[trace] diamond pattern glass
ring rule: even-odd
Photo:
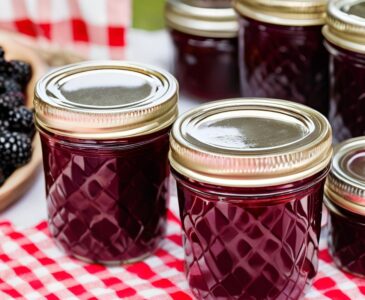
[[[199,299],[298,299],[309,285],[317,272],[318,262],[318,244],[320,231],[324,178],[328,170],[325,170],[319,174],[295,183],[276,187],[246,188],[230,188],[214,186],[192,181],[174,172],[177,179],[178,194],[183,231],[183,238],[185,253],[185,269],[188,282],[195,296]]]
[[[264,23],[244,17],[240,17],[239,44],[241,88],[244,97],[260,97],[284,99],[307,105],[326,115],[328,114],[328,54],[323,44],[323,37],[321,31],[321,26],[287,26]]]
[[[137,260],[147,255],[155,250],[163,236],[165,231],[167,204],[169,193],[169,174],[167,158],[168,148],[168,129],[148,136],[114,141],[90,141],[72,140],[42,133],[42,143],[46,184],[47,204],[49,220],[49,229],[57,244],[68,253],[84,260],[106,263],[127,262]]]
[[[337,266],[346,271],[351,273],[365,277],[365,216],[359,215],[351,212],[331,202],[330,209],[328,227],[329,227],[328,242],[329,250]]]

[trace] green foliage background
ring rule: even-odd
[[[164,24],[163,11],[165,0],[132,0],[133,11],[132,24],[134,28],[137,28],[149,30],[155,30],[163,28]]]

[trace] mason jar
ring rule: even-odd
[[[67,253],[82,260],[103,263],[129,263],[141,259],[150,254],[157,248],[165,233],[167,205],[169,194],[169,170],[167,157],[169,146],[169,130],[177,115],[177,84],[174,78],[166,72],[155,68],[132,63],[111,61],[113,62],[89,62],[70,65],[53,71],[42,78],[36,86],[34,103],[36,124],[41,136],[47,201],[49,229],[58,246]]]
[[[365,1],[351,0],[336,0],[329,3],[327,15],[327,24],[323,29],[323,33],[326,39],[326,46],[330,54],[330,108],[329,119],[333,127],[335,141],[339,142],[354,137],[365,135],[365,97],[364,99],[365,90]]]
[[[172,42],[174,55],[172,63],[173,72],[179,83],[182,94],[190,98],[202,100],[215,100],[223,98],[240,96],[238,57],[238,46],[237,31],[238,27],[237,18],[232,8],[228,7],[215,7],[213,8],[201,7],[193,1],[173,0],[168,0],[166,5],[165,16]]]
[[[332,164],[332,168],[327,180],[325,190],[325,203],[329,212],[329,223],[328,248],[337,266],[346,271],[356,275],[365,277],[365,137],[360,137],[347,140],[336,146]]]
[[[264,299],[299,298],[315,276],[318,268],[318,245],[321,227],[321,216],[324,185],[332,154],[330,125],[324,116],[308,107],[288,101],[269,99],[245,98],[213,102],[198,107],[185,113],[176,120],[171,133],[169,158],[173,174],[177,181],[178,196],[183,233],[183,243],[185,255],[185,271],[190,288],[197,299]]]
[[[260,0],[233,0],[234,6],[239,16],[239,57],[241,90],[244,97],[264,97],[284,99],[307,105],[319,111],[327,117],[328,111],[328,54],[323,44],[324,39],[320,30],[325,22],[325,12],[327,0],[284,0],[280,1]]]

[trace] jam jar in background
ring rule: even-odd
[[[34,104],[37,126],[40,132],[42,145],[46,187],[49,229],[58,246],[68,253],[80,259],[102,263],[129,263],[143,258],[155,250],[165,233],[167,204],[169,194],[169,167],[167,158],[169,146],[169,130],[177,115],[177,82],[169,73],[156,69],[131,63],[117,62],[87,62],[64,67],[48,74],[41,79],[36,87]]]
[[[319,111],[327,117],[328,111],[328,54],[323,44],[324,39],[320,30],[325,21],[326,0],[288,0],[279,1],[261,0],[233,0],[234,6],[239,15],[239,56],[240,74],[242,97],[264,97],[284,99],[289,100],[307,105]]]
[[[292,102],[280,100],[246,98],[213,102],[203,105],[184,114],[177,119],[171,132],[169,157],[173,173],[177,181],[178,196],[183,233],[186,275],[190,288],[198,299],[298,299],[316,274],[318,265],[318,245],[321,227],[321,211],[325,178],[328,172],[332,153],[331,140],[331,128],[325,117],[311,108]]]
[[[337,266],[348,272],[365,277],[365,136],[348,140],[336,146],[331,171],[328,177],[325,189],[325,203],[329,211],[329,237],[328,244],[329,250]]]
[[[326,46],[330,54],[330,108],[329,119],[332,125],[334,133],[334,139],[339,142],[350,138],[365,135],[365,1],[352,0],[340,1],[336,0],[329,3],[327,17],[327,24],[323,29],[323,33],[326,39]]]
[[[236,97],[240,96],[238,57],[238,45],[237,32],[238,26],[236,14],[232,8],[204,8],[188,4],[180,0],[168,0],[166,5],[165,14],[166,22],[169,29],[174,51],[173,65],[172,63],[173,72],[179,83],[180,89],[182,94],[194,99],[207,100],[215,100],[225,98]]]

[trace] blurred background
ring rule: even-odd
[[[0,0],[0,31],[16,32],[24,34],[37,42],[37,46],[46,47],[54,46],[54,50],[61,47],[69,50],[91,58],[104,58],[108,57],[117,59],[124,58],[124,50],[127,39],[127,29],[132,27],[137,29],[152,30],[157,30],[164,27],[163,14],[164,0],[31,0]]]

